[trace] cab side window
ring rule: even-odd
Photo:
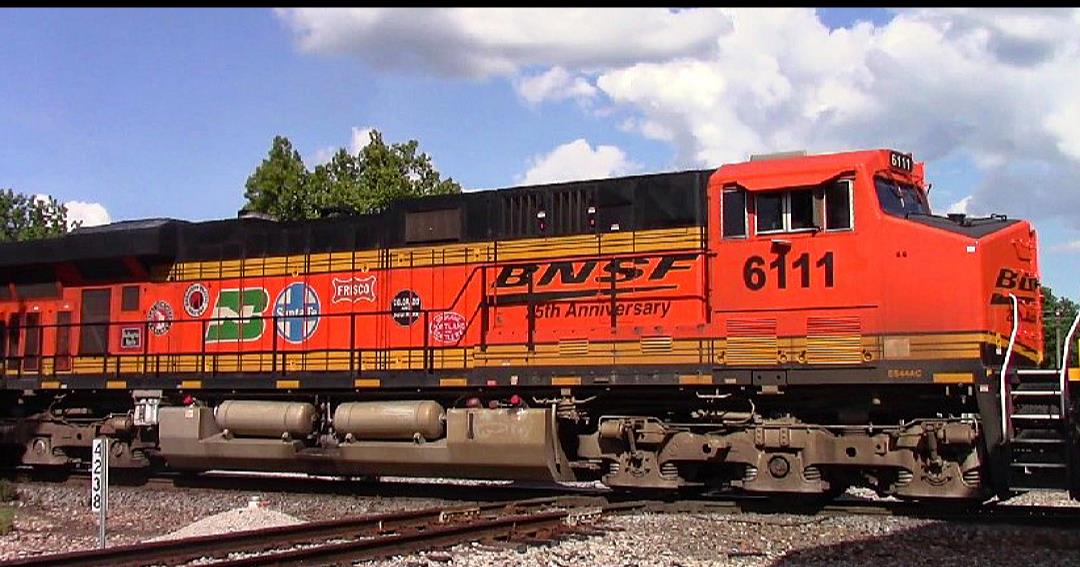
[[[814,186],[802,187],[778,191],[755,193],[756,233],[763,234],[786,232],[851,230],[853,226],[852,187],[852,180],[845,179]]]
[[[825,186],[824,192],[825,210],[825,229],[829,231],[844,230],[850,230],[853,226],[853,211],[851,198],[852,186],[851,180],[840,180]]]
[[[794,190],[788,192],[789,216],[789,225],[788,229],[793,231],[819,228],[821,224],[815,221],[815,202],[813,191],[808,189],[804,190]]]
[[[722,226],[724,238],[744,238],[747,234],[746,209],[746,193],[744,189],[725,189],[722,194]]]
[[[785,230],[784,221],[784,202],[785,192],[758,193],[755,200],[756,222],[756,233],[779,232]]]
[[[817,221],[819,208],[815,202],[815,196],[812,188],[801,188],[792,190],[757,193],[755,201],[756,209],[756,225],[757,233],[793,232],[818,229],[821,223]]]

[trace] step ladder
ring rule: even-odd
[[[1061,369],[1008,369],[1018,327],[1017,298],[1010,294],[1013,311],[1013,330],[1002,367],[1002,420],[1003,440],[1007,450],[1009,470],[1008,485],[1012,490],[1080,489],[1076,486],[1075,455],[1077,441],[1072,428],[1067,362],[1070,352],[1070,346],[1080,318],[1080,314],[1074,319],[1063,347]]]

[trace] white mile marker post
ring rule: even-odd
[[[106,546],[106,522],[108,507],[108,466],[109,448],[108,438],[99,438],[93,439],[92,452],[92,460],[91,505],[92,511],[98,513],[99,519],[99,547],[103,550]]]

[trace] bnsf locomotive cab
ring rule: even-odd
[[[136,221],[83,230],[51,240],[0,244],[0,342],[4,349],[0,441],[17,465],[68,468],[85,467],[93,437],[109,437],[116,467],[199,471],[218,468],[356,475],[386,474],[595,481],[626,488],[728,487],[761,494],[836,494],[856,484],[903,498],[981,498],[1036,481],[1044,486],[1074,487],[1075,428],[1070,426],[1068,383],[1045,392],[1024,383],[1014,366],[1039,363],[1043,350],[1036,235],[1030,223],[1000,216],[933,215],[922,164],[899,152],[884,149],[833,154],[768,156],[706,170],[631,176],[398,201],[379,213],[290,223],[250,218],[194,223],[171,220]],[[1039,413],[1023,400],[1060,396],[1058,409]]]
[[[779,352],[776,357],[811,364],[873,363],[881,378],[973,382],[984,366],[999,363],[1012,328],[1008,292],[1018,294],[1022,321],[1017,340],[1017,353],[1035,363],[1041,358],[1041,300],[1038,290],[1035,231],[1029,223],[998,216],[976,219],[960,215],[938,216],[931,214],[922,165],[895,151],[876,151],[757,161],[721,167],[710,180],[709,199],[717,218],[710,228],[715,279],[714,304],[729,341],[745,327],[748,336],[805,337],[806,344],[791,344],[791,353]],[[760,349],[752,362],[763,363],[772,353]]]

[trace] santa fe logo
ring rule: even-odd
[[[243,289],[223,289],[218,296],[207,329],[205,341],[211,343],[234,341],[253,341],[262,337],[265,327],[265,322],[262,318],[269,305],[269,295],[264,288],[245,288]]]
[[[376,297],[375,290],[376,278],[375,274],[362,278],[352,278],[342,279],[334,278],[332,279],[334,293],[332,303],[344,302],[347,301],[354,302],[361,301],[376,302]]]
[[[302,343],[312,336],[317,328],[321,311],[320,299],[314,289],[302,282],[296,282],[290,284],[281,291],[275,300],[274,309],[278,334],[291,343]]]

